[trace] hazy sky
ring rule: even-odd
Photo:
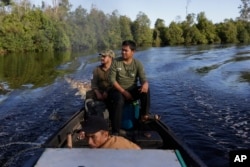
[[[171,21],[181,21],[185,20],[186,13],[192,13],[197,14],[201,12],[205,12],[206,17],[214,23],[222,22],[226,19],[230,19],[230,18],[234,19],[240,15],[238,7],[241,5],[241,0],[69,0],[70,4],[72,4],[74,9],[80,5],[89,11],[92,5],[101,10],[106,14],[111,14],[113,10],[118,10],[120,15],[126,15],[134,21],[137,15],[140,11],[146,14],[149,18],[151,22],[151,26],[152,28],[157,18],[163,19],[165,21],[165,25],[168,26]],[[41,5],[42,0],[34,0],[30,0],[37,5]],[[52,0],[43,0],[45,3],[51,4]]]

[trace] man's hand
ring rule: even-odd
[[[96,96],[98,100],[103,100],[103,95],[98,91],[96,91]]]
[[[85,139],[85,132],[84,131],[80,131],[77,137],[77,140],[81,140]]]
[[[133,100],[133,97],[132,96],[128,91],[124,90],[125,91],[121,94],[127,99],[125,100]]]
[[[106,100],[108,96],[107,92],[103,92],[102,97],[104,101],[105,98]]]
[[[148,91],[148,86],[149,88],[148,82],[146,82],[141,86],[140,90],[139,88],[140,93],[147,93]]]

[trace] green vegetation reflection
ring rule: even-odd
[[[3,82],[3,81],[8,83],[10,89],[16,89],[28,84],[33,86],[33,88],[44,86],[53,82],[55,78],[59,75],[64,75],[64,74],[73,70],[73,67],[72,69],[68,67],[65,69],[59,68],[55,68],[58,66],[72,60],[71,53],[69,52],[58,53],[50,52],[45,53],[17,54],[10,54],[7,56],[0,56],[0,81]]]

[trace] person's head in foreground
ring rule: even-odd
[[[97,116],[92,116],[87,119],[87,120],[82,123],[82,130],[83,130],[88,141],[89,146],[93,148],[99,148],[108,140],[109,136],[109,128],[107,123],[106,120],[101,117]]]
[[[87,138],[89,146],[92,148],[100,148],[119,149],[134,149],[138,150],[141,149],[138,145],[134,143],[123,137],[119,136],[114,136],[109,135],[109,127],[107,122],[104,118],[96,116],[92,116],[82,123],[82,129],[85,134],[86,139]]]

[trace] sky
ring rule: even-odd
[[[90,11],[92,5],[95,5],[96,8],[103,11],[106,14],[111,14],[114,10],[118,10],[119,15],[126,15],[133,21],[135,20],[138,13],[141,12],[145,13],[151,21],[151,27],[154,27],[155,21],[159,18],[164,20],[167,27],[172,21],[184,21],[187,13],[193,13],[197,15],[201,12],[205,12],[206,18],[214,23],[222,22],[226,19],[234,19],[240,16],[238,7],[242,4],[240,0],[152,0],[91,0],[68,0],[73,6],[73,10],[80,5],[84,8]],[[52,0],[35,0],[30,0],[33,4],[41,6],[42,1],[46,2],[47,4],[51,4]]]

